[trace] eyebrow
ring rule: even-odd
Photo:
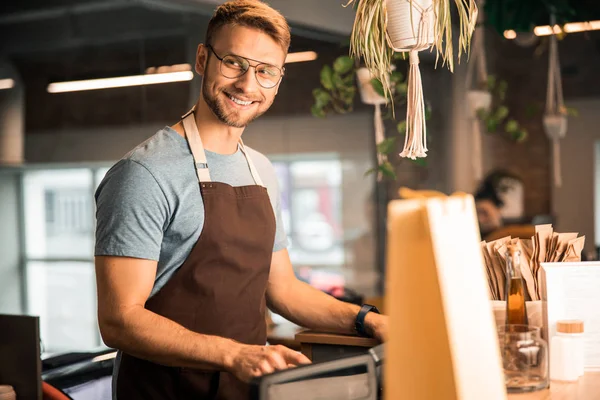
[[[284,71],[284,66],[279,66],[275,64],[254,59],[253,59],[246,57],[233,53],[227,53],[227,51],[223,57],[228,55],[243,58],[247,60],[255,62],[259,64],[263,64],[273,66],[281,70],[282,71]],[[214,50],[212,51],[216,51],[212,45],[208,45]]]

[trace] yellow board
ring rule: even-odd
[[[390,319],[389,340],[386,349],[385,380],[385,400],[409,399],[414,400],[504,400],[506,395],[494,319],[490,305],[479,240],[473,196],[461,194],[451,197],[392,201],[388,208],[387,266],[385,307]]]

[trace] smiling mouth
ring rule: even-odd
[[[241,106],[248,106],[254,103],[254,101],[245,101],[237,98],[227,93],[224,94],[233,102]]]

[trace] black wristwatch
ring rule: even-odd
[[[370,312],[374,312],[378,314],[380,313],[378,309],[375,306],[367,304],[363,304],[356,318],[355,325],[355,330],[359,336],[368,337],[368,335],[365,329],[365,323],[364,325],[366,315]]]

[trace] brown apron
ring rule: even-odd
[[[185,133],[194,157],[205,213],[204,225],[200,236],[189,256],[168,282],[144,304],[147,309],[174,321],[195,332],[230,338],[242,343],[264,346],[266,342],[265,303],[265,293],[272,255],[275,233],[275,218],[266,188],[262,184],[259,176],[241,141],[239,145],[247,160],[255,185],[236,187],[211,181],[205,155],[192,110],[182,117]],[[203,400],[213,399],[226,400],[243,400],[249,397],[249,387],[227,372],[209,371],[164,366],[123,353],[117,378],[116,391],[118,400],[186,399]]]

